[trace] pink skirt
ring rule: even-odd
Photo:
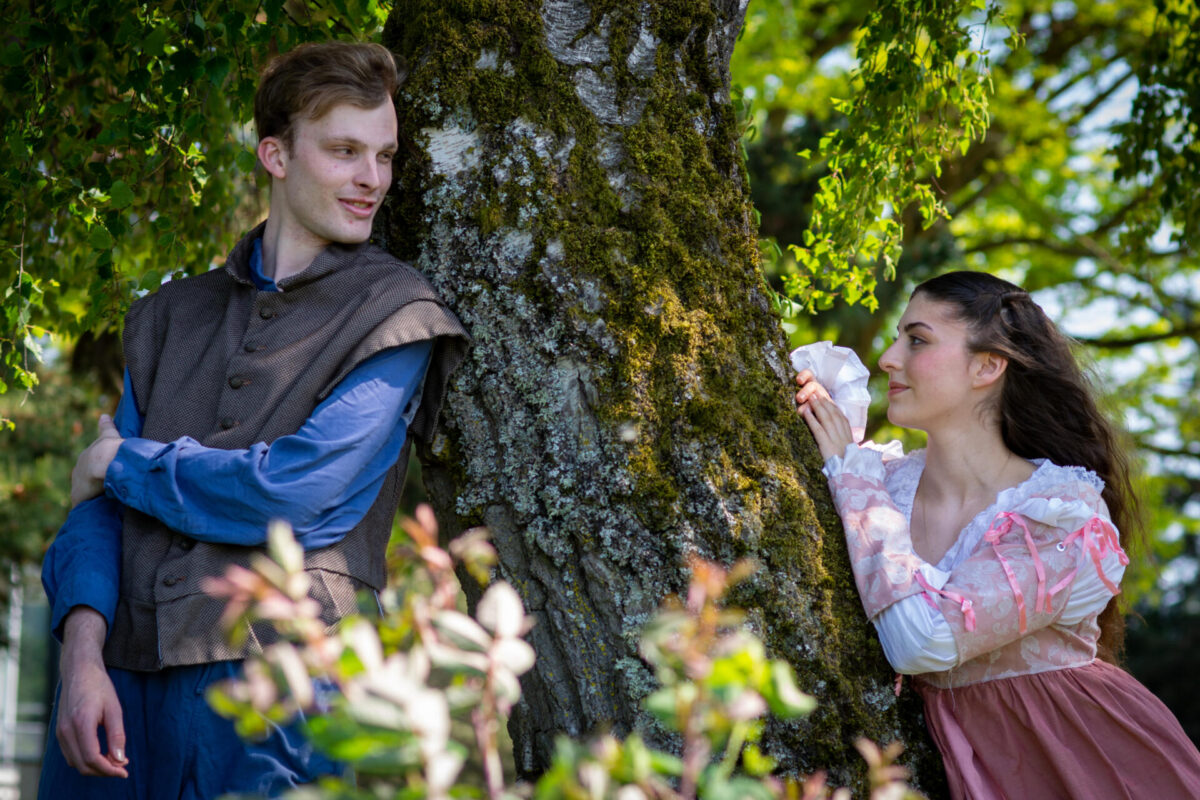
[[[990,681],[953,689],[938,689],[917,679],[912,683],[923,697],[927,724],[944,761],[953,800],[1115,800],[1122,797],[1140,800],[1171,800],[1200,797],[1200,755],[1171,712],[1130,674],[1099,660],[1090,665]]]

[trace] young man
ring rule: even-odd
[[[249,559],[264,542],[269,519],[289,520],[304,548],[314,596],[330,625],[355,609],[358,590],[383,588],[385,549],[403,483],[410,433],[431,437],[449,373],[463,356],[466,333],[419,273],[367,242],[377,210],[390,185],[398,128],[392,99],[398,82],[392,56],[376,44],[326,43],[303,46],[274,60],[264,72],[255,103],[259,159],[272,179],[269,218],[234,246],[223,269],[167,284],[132,306],[125,325],[126,386],[114,421],[102,416],[100,437],[80,456],[72,478],[72,511],[43,564],[43,580],[53,608],[53,628],[63,641],[62,676],[39,793],[42,798],[209,798],[233,791],[275,795],[338,767],[311,750],[295,727],[276,730],[264,743],[244,744],[204,703],[206,686],[237,673],[241,659],[270,640],[270,627],[251,626],[245,647],[233,649],[217,623],[223,604],[202,592],[203,581]]]

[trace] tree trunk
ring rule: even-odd
[[[664,596],[687,586],[684,557],[692,553],[725,563],[754,557],[762,568],[736,590],[732,602],[747,609],[774,654],[789,659],[821,707],[807,721],[769,726],[767,748],[788,772],[828,768],[836,781],[862,788],[865,771],[851,745],[856,737],[904,741],[920,784],[937,786],[942,770],[925,736],[913,692],[893,696],[891,675],[855,594],[840,529],[810,436],[793,410],[783,334],[759,271],[755,226],[740,154],[738,121],[729,100],[728,64],[747,0],[636,3],[629,0],[413,0],[397,2],[384,35],[406,76],[398,102],[403,147],[384,231],[393,253],[415,260],[464,322],[475,343],[453,380],[439,437],[423,456],[425,483],[448,535],[478,523],[488,526],[500,555],[500,574],[518,589],[538,623],[529,637],[539,656],[510,725],[519,770],[532,775],[548,764],[556,734],[583,737],[603,729],[661,736],[637,709],[655,680],[638,655],[638,632]]]

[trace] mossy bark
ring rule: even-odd
[[[821,708],[804,722],[769,726],[767,748],[789,772],[829,768],[833,780],[862,788],[865,771],[851,745],[858,736],[905,741],[919,783],[935,788],[942,774],[910,691],[897,701],[888,668],[857,601],[836,518],[811,438],[793,411],[782,331],[759,272],[755,228],[740,153],[738,124],[729,100],[728,65],[746,0],[675,0],[667,4],[595,0],[404,0],[397,2],[384,36],[406,76],[398,103],[404,154],[383,230],[392,252],[415,260],[467,326],[475,342],[445,404],[442,433],[423,457],[425,482],[447,532],[486,524],[501,555],[500,575],[515,584],[538,623],[529,636],[539,656],[511,725],[519,769],[532,774],[548,763],[555,735],[653,728],[637,710],[654,677],[638,656],[638,631],[665,595],[686,587],[686,553],[725,562],[754,557],[762,568],[738,588],[732,601],[747,609],[775,655],[789,659]]]

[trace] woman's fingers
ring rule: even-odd
[[[814,408],[814,404],[810,403],[801,407],[799,411],[810,430],[817,445],[819,450],[824,458],[827,458],[826,452],[833,445],[820,418],[816,413]]]
[[[822,397],[829,399],[830,395],[824,386],[818,381],[810,370],[803,370],[796,375],[796,382],[800,387],[796,394],[795,399],[798,407],[802,407],[814,397]]]
[[[806,422],[822,455],[826,459],[833,455],[840,455],[844,452],[846,444],[853,442],[848,421],[844,415],[832,400],[826,388],[818,381],[810,370],[802,370],[796,376],[795,380],[800,387],[795,396],[798,411]]]
[[[800,409],[800,411],[811,431],[822,456],[827,459],[834,455],[841,455],[853,440],[848,421],[835,403],[825,397],[814,397]]]

